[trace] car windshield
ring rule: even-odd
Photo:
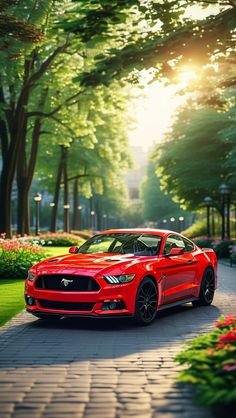
[[[77,253],[84,253],[86,254],[99,253],[132,254],[138,256],[151,256],[159,254],[161,240],[161,236],[148,234],[126,233],[116,233],[112,234],[103,234],[97,235],[91,238],[84,243],[79,249]]]

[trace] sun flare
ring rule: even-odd
[[[197,68],[187,67],[182,67],[184,68],[180,68],[177,74],[177,81],[180,85],[182,87],[186,87],[193,82],[195,82],[200,76],[199,71]]]

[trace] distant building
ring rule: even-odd
[[[131,154],[135,165],[134,168],[128,170],[125,177],[128,189],[129,197],[133,203],[138,203],[140,200],[140,188],[146,173],[146,169],[148,160],[148,153],[140,146],[130,146]]]

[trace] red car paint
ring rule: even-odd
[[[111,253],[73,254],[52,257],[37,264],[30,269],[31,278],[35,275],[33,280],[26,279],[25,294],[27,311],[39,317],[44,315],[73,316],[107,317],[116,316],[134,316],[137,310],[136,303],[137,293],[145,278],[151,278],[157,288],[157,300],[156,311],[173,305],[197,300],[199,298],[201,283],[205,270],[212,269],[214,278],[214,290],[217,286],[217,257],[212,249],[201,249],[195,244],[181,235],[173,231],[149,229],[127,229],[125,230],[114,230],[104,231],[94,236],[103,239],[102,235],[128,234],[152,237],[161,236],[159,251],[158,255],[139,256],[141,255]],[[177,239],[184,239],[187,246],[182,254],[174,255],[163,254],[170,242]],[[135,275],[134,279],[126,283],[109,283],[104,279],[104,275],[113,278],[122,275]],[[75,278],[86,282],[84,286],[91,286],[81,290],[71,289]],[[45,288],[46,280],[50,280],[50,289]],[[53,290],[56,280],[59,287]],[[116,304],[116,309],[110,309],[114,304]]]

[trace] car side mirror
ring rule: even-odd
[[[69,253],[74,254],[77,252],[78,248],[77,246],[73,246],[69,248]]]
[[[175,247],[177,248],[172,248],[169,254],[167,255],[172,256],[182,255],[184,252],[184,248],[182,247]]]

